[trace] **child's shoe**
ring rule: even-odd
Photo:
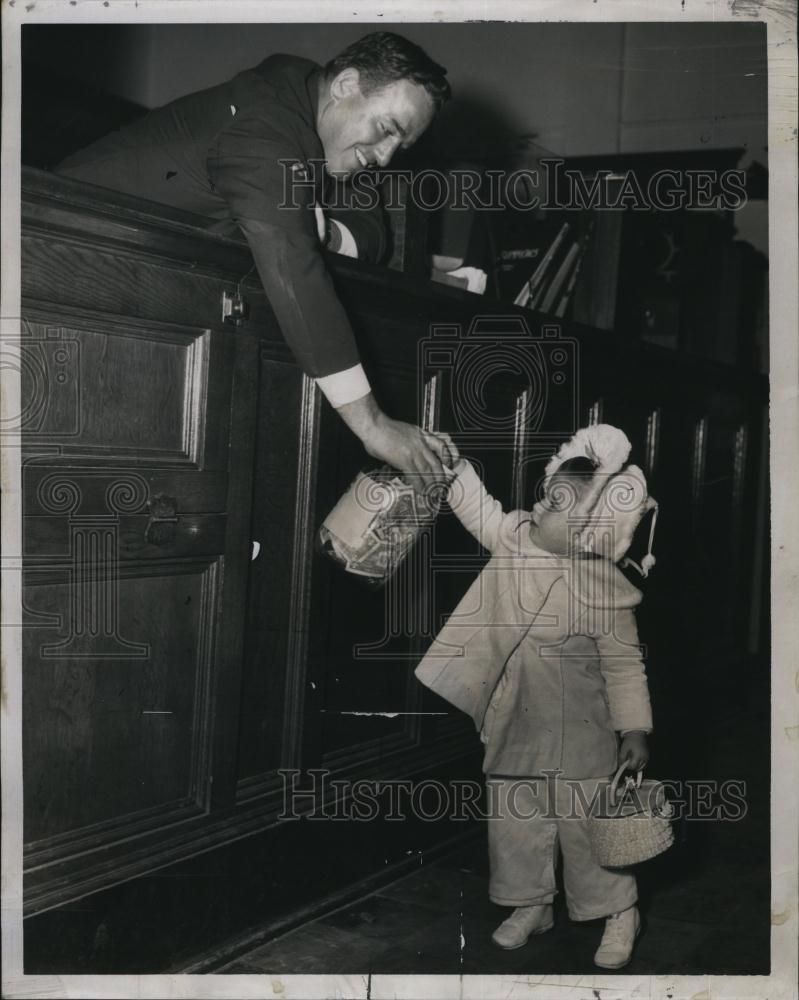
[[[619,969],[628,964],[631,958],[635,940],[640,931],[640,918],[637,907],[633,906],[622,912],[611,915],[606,920],[605,928],[600,945],[594,956],[594,963],[599,967],[609,969]]]
[[[522,947],[528,940],[530,936],[544,933],[554,927],[553,910],[551,904],[518,907],[496,930],[492,936],[493,943],[503,949],[510,950]]]

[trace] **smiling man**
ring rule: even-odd
[[[413,71],[406,50],[415,49],[414,56],[422,52],[394,34],[379,33],[367,37],[349,48],[327,65],[321,85],[316,129],[324,147],[328,172],[342,179],[361,168],[372,166],[385,167],[398,149],[412,146],[429,125],[436,111],[449,92],[443,69],[424,57],[421,67]],[[382,58],[371,62],[358,57],[360,53],[371,53],[373,46],[382,50]],[[401,74],[412,73],[410,77]]]
[[[387,165],[398,150],[412,146],[450,95],[446,72],[417,46],[395,33],[377,32],[358,40],[323,67],[300,57],[274,55],[225,83],[184,97],[155,110],[131,126],[107,136],[63,161],[56,169],[60,174],[217,219],[215,227],[233,224],[241,230],[249,243],[261,281],[287,342],[304,371],[310,375],[371,456],[407,472],[443,475],[442,465],[453,461],[446,438],[389,417],[378,406],[361,365],[351,325],[335,292],[322,255],[321,247],[378,262],[386,250],[381,212],[344,209],[324,215],[319,205],[347,203],[341,195],[354,172]],[[293,172],[291,191],[287,191],[286,164]],[[329,199],[330,186],[341,185],[337,198]],[[313,162],[325,161],[325,171],[313,171]]]

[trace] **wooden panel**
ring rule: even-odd
[[[48,287],[47,297],[52,301],[83,308],[89,305],[98,310],[116,313],[128,317],[146,317],[153,314],[165,319],[174,317],[178,322],[190,322],[202,316],[205,321],[221,317],[221,295],[218,291],[218,280],[200,275],[187,275],[182,281],[180,272],[121,252],[114,254],[91,245],[75,245],[66,241],[30,237],[23,239],[23,295],[35,296],[37,289]]]
[[[629,460],[643,469],[646,464],[648,419],[652,411],[651,401],[629,391],[625,393],[616,391],[603,394],[603,418],[605,422],[622,428],[632,444]]]
[[[77,305],[60,306],[35,298],[23,299],[23,334],[20,345],[21,368],[25,374],[22,387],[28,415],[23,426],[23,443],[29,451],[112,460],[118,465],[142,462],[149,466],[221,468],[226,465],[230,384],[225,375],[233,355],[233,340],[224,332],[151,318],[144,320]],[[103,265],[103,256],[98,256],[94,265]]]
[[[180,507],[173,540],[148,543],[146,535],[150,519],[146,515],[117,517],[101,514],[96,517],[81,515],[76,518],[25,516],[23,523],[24,555],[27,565],[62,563],[70,566],[75,556],[76,533],[79,538],[82,531],[101,530],[114,533],[114,548],[113,561],[138,561],[146,559],[178,558],[218,554],[224,548],[226,533],[226,519],[224,515],[212,514],[203,515],[186,513]],[[80,482],[80,477],[74,476],[75,481]]]
[[[29,335],[39,346],[54,341],[58,344],[53,361],[66,354],[71,370],[68,377],[75,381],[77,411],[65,409],[49,415],[57,428],[52,439],[59,442],[64,452],[100,453],[119,461],[139,459],[198,463],[202,461],[205,398],[210,332],[152,323],[134,325],[114,319],[103,322],[101,317],[72,325],[65,316],[54,326],[33,320],[30,311],[26,316]]]
[[[410,653],[414,632],[408,628],[407,604],[395,605],[394,600],[406,585],[400,582],[383,590],[373,591],[322,556],[313,556],[311,603],[311,632],[308,653],[308,682],[313,685],[307,695],[305,749],[307,761],[321,760],[324,754],[383,738],[401,736],[407,719],[401,715],[392,718],[368,713],[401,713],[406,707]],[[373,469],[380,465],[363,454],[358,442],[327,407],[322,412],[316,499],[316,528],[345,491],[360,468]],[[413,418],[415,400],[407,381],[389,386],[386,378],[380,386],[403,396],[404,416]]]
[[[158,570],[102,580],[96,585],[105,592],[86,606],[74,581],[38,583],[25,599],[38,613],[56,616],[60,624],[49,628],[30,626],[25,631],[25,711],[29,722],[24,731],[26,841],[30,842],[145,810],[199,799],[207,782],[203,753],[208,707],[208,675],[211,668],[218,581],[217,564],[193,565],[164,565]],[[62,614],[65,608],[72,608],[75,616]]]
[[[282,804],[274,767],[328,765],[344,775],[407,775],[424,766],[441,776],[443,763],[479,746],[471,722],[413,680],[413,665],[486,558],[450,513],[442,514],[400,614],[387,613],[384,593],[369,593],[311,550],[315,529],[359,469],[375,465],[294,365],[256,279],[242,282],[252,318],[235,332],[220,323],[220,298],[253,264],[244,243],[203,232],[171,211],[160,214],[123,198],[80,195],[80,186],[40,176],[24,200],[24,288],[53,329],[78,330],[88,345],[110,324],[134,359],[141,402],[165,389],[167,380],[145,381],[164,350],[176,394],[151,401],[170,416],[166,428],[144,413],[141,431],[114,426],[106,457],[99,427],[86,453],[68,452],[74,399],[55,386],[43,434],[31,434],[25,489],[31,656],[25,666],[33,685],[26,693],[26,791],[33,789],[28,891],[35,910],[246,836],[276,822]],[[563,335],[578,343],[580,358],[543,364],[526,427],[520,432],[518,398],[531,383],[522,371],[502,371],[485,385],[488,411],[510,419],[500,448],[474,437],[463,450],[484,463],[487,485],[507,504],[531,495],[548,454],[573,431],[595,400],[604,399],[608,410],[595,418],[622,421],[647,464],[663,510],[655,548],[659,558],[639,620],[646,640],[679,655],[690,603],[697,622],[708,606],[697,552],[686,524],[715,475],[730,476],[729,513],[718,526],[727,535],[746,532],[745,488],[752,455],[743,455],[739,431],[746,399],[763,392],[743,373],[625,342],[615,335],[564,326]],[[424,378],[420,350],[435,323],[468,330],[473,317],[495,310],[489,300],[351,261],[330,259],[331,274],[351,317],[377,398],[390,415],[418,422]],[[204,420],[194,420],[204,451],[185,441],[187,358],[194,349],[204,353],[208,373]],[[328,828],[307,823],[301,845],[290,832],[281,859],[288,871],[303,863],[314,885],[325,863]],[[115,655],[93,661],[77,657],[108,637],[94,634],[104,577],[120,578]],[[165,492],[179,501],[174,539],[160,547],[143,540],[149,515],[136,498]],[[79,575],[74,542],[81,530],[86,538],[118,540],[103,573]],[[466,434],[445,376],[454,366],[439,363],[440,427]],[[692,463],[693,428],[706,417],[708,463]],[[81,495],[76,506],[64,486],[62,509],[52,507],[55,473],[66,474]],[[253,869],[252,837],[230,847],[245,872]],[[52,779],[59,770],[87,802],[68,802]],[[128,481],[126,510],[109,507],[109,488]],[[683,603],[662,615],[661,579]],[[175,718],[140,715],[159,696]],[[737,403],[732,409],[709,410],[707,399],[725,393]],[[695,650],[682,668],[680,689],[700,667]],[[70,658],[41,654],[66,636]],[[46,362],[49,373],[70,372],[70,356]],[[543,332],[544,318],[524,313],[534,338]],[[714,541],[720,575],[728,564],[726,551]],[[251,540],[262,543],[259,560],[249,563]],[[358,857],[353,866],[365,875],[373,859]],[[677,675],[654,672],[653,688]],[[54,428],[62,430],[63,441],[46,440]],[[651,416],[656,408],[660,425],[654,439]],[[157,652],[134,658],[148,642]],[[403,712],[444,712],[420,718]]]
[[[711,620],[725,643],[731,643],[736,631],[733,616],[735,608],[734,598],[740,539],[734,514],[735,500],[736,443],[740,411],[733,400],[721,397],[711,402],[708,415],[705,473],[701,488],[701,505],[697,551],[707,592],[705,600]]]
[[[385,266],[422,278],[427,278],[429,274],[427,239],[428,233],[428,213],[414,200],[409,182],[400,176],[396,180],[396,191],[393,198],[388,190],[389,184],[384,185],[385,212],[390,232],[390,254]]]
[[[252,512],[251,534],[261,547],[257,559],[250,565],[243,684],[246,695],[241,708],[238,776],[240,781],[262,776],[281,766],[284,728],[292,725],[285,703],[289,671],[303,669],[304,663],[289,663],[291,606],[303,598],[292,582],[292,559],[297,516],[307,510],[309,496],[298,505],[298,481],[303,384],[302,373],[296,366],[276,362],[266,353],[260,354],[255,473],[253,488],[256,499]],[[305,462],[312,462],[312,454],[304,455]]]
[[[151,496],[165,493],[174,495],[179,514],[225,510],[227,477],[222,469],[193,470],[190,463],[176,470],[158,460],[154,463],[135,463],[135,468],[116,467],[111,458],[98,463],[92,455],[92,465],[72,466],[65,472],[65,463],[57,463],[56,456],[46,453],[35,455],[37,449],[29,447],[23,471],[26,527],[40,516],[51,515],[58,501],[57,492],[64,489],[68,481],[72,489],[77,491],[73,508],[71,500],[67,506],[72,513],[80,515],[115,515],[121,523],[129,521],[131,533],[136,531],[136,511],[147,520],[147,502]],[[138,545],[132,535],[126,539],[131,551],[140,549],[144,541],[144,532],[142,528]],[[175,533],[180,534],[185,522],[180,520]],[[213,515],[196,513],[196,519],[208,518]],[[198,535],[195,526],[190,533]]]
[[[125,248],[128,252],[193,270],[201,274],[225,272],[245,273],[252,262],[244,240],[207,232],[207,218],[166,206],[23,166],[24,197],[22,207],[23,239],[28,236],[50,241],[68,241],[75,245],[92,244],[109,248]]]
[[[37,907],[107,884],[194,848],[201,838],[203,816],[232,805],[248,548],[255,396],[249,384],[254,339],[222,324],[220,299],[231,274],[241,276],[241,250],[184,225],[134,212],[125,220],[101,200],[80,205],[38,191],[24,201],[23,268],[24,359],[32,363],[24,385],[32,417],[25,422],[24,551],[28,623],[24,657],[27,905]],[[162,529],[154,531],[155,500],[164,496]]]

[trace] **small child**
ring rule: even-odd
[[[529,512],[503,513],[500,503],[489,496],[471,464],[460,459],[449,493],[450,508],[492,556],[418,666],[415,674],[424,684],[473,717],[484,744],[489,804],[490,899],[515,909],[493,934],[493,942],[506,950],[523,946],[531,936],[552,929],[558,845],[563,854],[565,895],[571,920],[608,919],[594,963],[615,970],[628,964],[640,926],[635,878],[629,871],[603,868],[592,859],[586,819],[586,805],[622,761],[632,770],[643,769],[648,759],[647,736],[652,727],[650,703],[633,610],[642,597],[615,565],[625,555],[639,520],[656,504],[648,497],[643,474],[633,465],[619,472],[629,456],[630,442],[618,428],[597,424],[579,431],[547,465],[543,499]],[[641,564],[644,576],[655,561],[650,551]]]

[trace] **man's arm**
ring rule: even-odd
[[[448,469],[458,458],[457,450],[448,435],[437,432],[428,432],[417,426],[390,418],[381,410],[370,391],[368,395],[337,408],[339,414],[347,425],[360,439],[368,454],[408,473],[423,477],[421,488],[432,479],[437,481],[448,477]]]
[[[207,160],[208,175],[217,192],[225,198],[234,220],[246,235],[265,291],[287,342],[303,370],[313,378],[371,456],[409,473],[420,473],[442,478],[449,454],[446,441],[415,426],[388,418],[379,408],[362,368],[353,332],[333,285],[320,250],[314,212],[307,207],[282,208],[284,175],[279,161],[287,156],[280,144],[263,140],[254,141],[249,131],[233,132],[246,124],[237,121],[229,133],[220,135]]]
[[[322,256],[312,237],[296,236],[269,224],[240,219],[239,224],[248,239],[265,290],[285,338],[303,370],[314,378],[340,416],[361,441],[368,454],[407,473],[443,478],[445,474],[443,467],[450,460],[447,441],[416,426],[389,418],[378,406],[359,361],[357,349],[348,319],[334,290]]]

